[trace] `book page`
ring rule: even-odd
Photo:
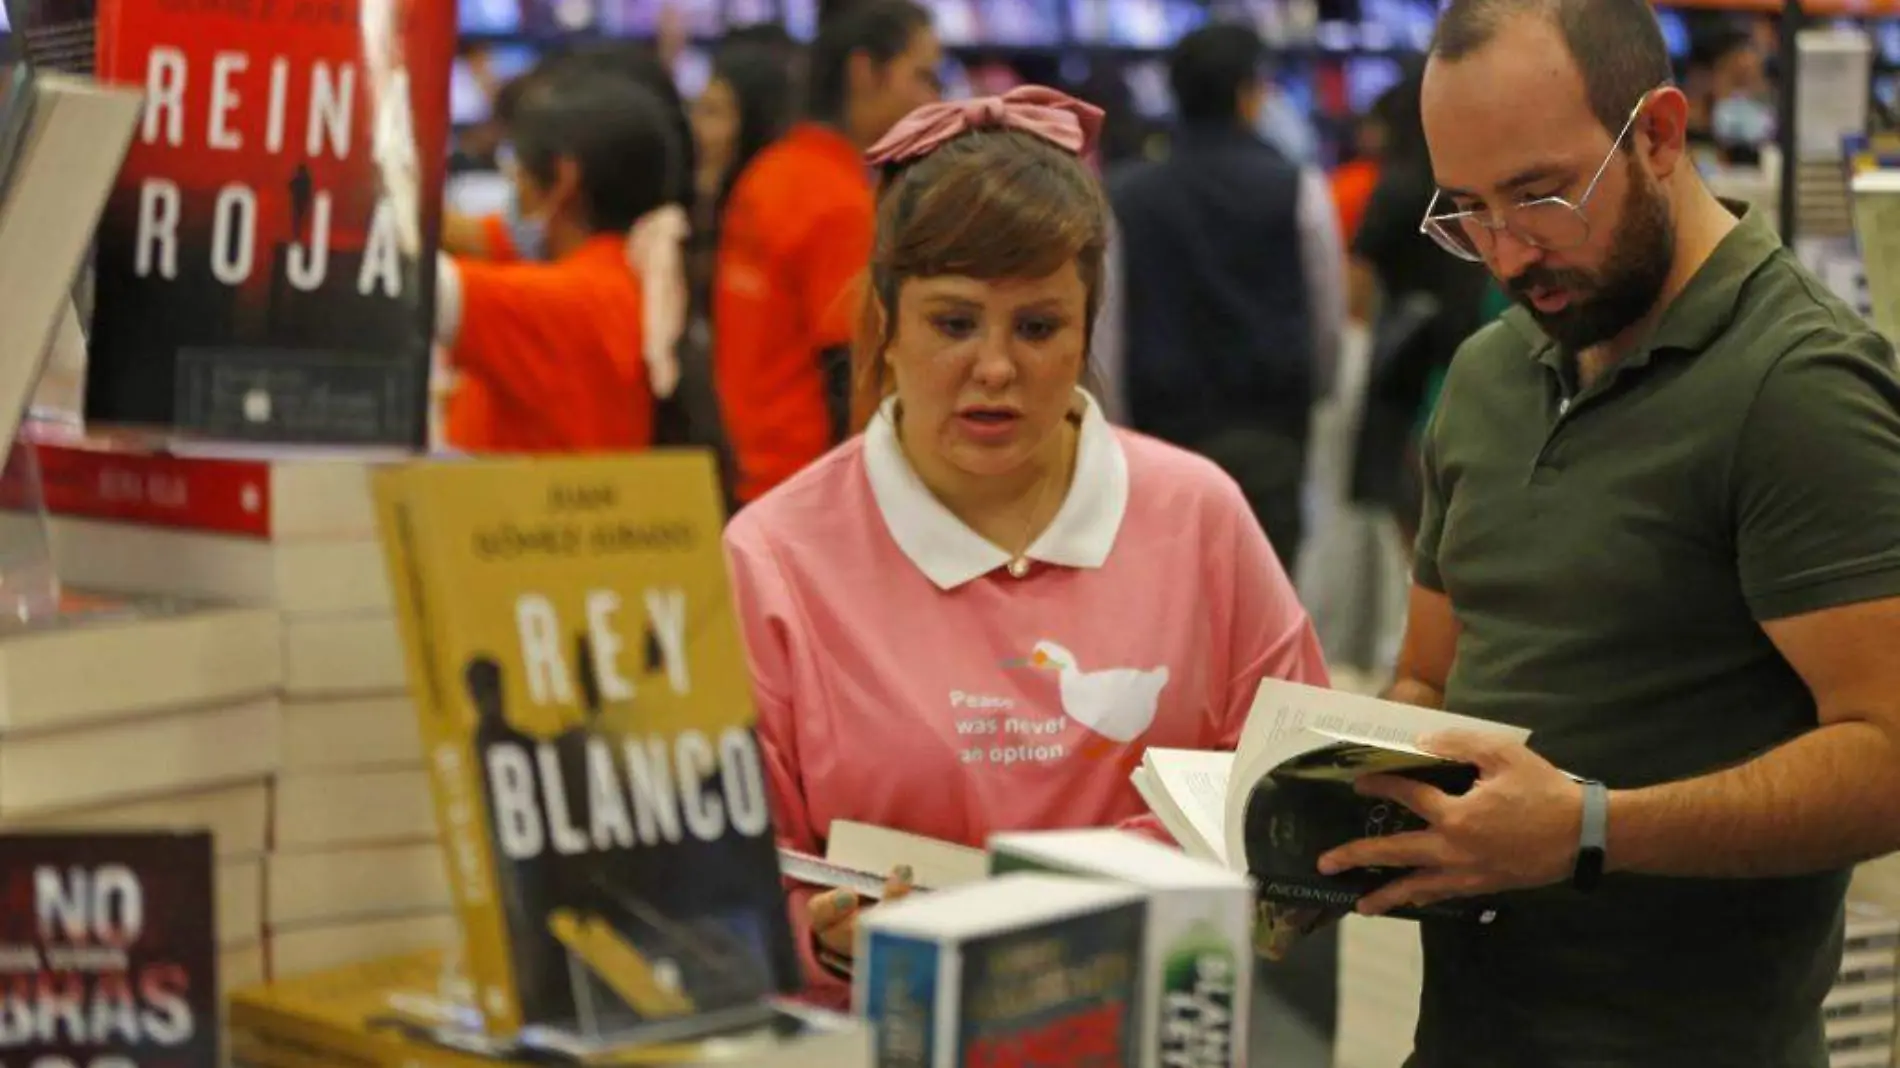
[[[925,889],[940,889],[982,880],[988,876],[987,854],[981,850],[916,834],[848,820],[832,820],[825,859],[829,863],[876,877],[880,885],[887,874],[898,865],[908,865],[912,868],[914,886]]]
[[[1310,728],[1353,739],[1402,746],[1413,746],[1420,736],[1440,731],[1459,729],[1499,734],[1521,743],[1529,738],[1529,731],[1468,716],[1270,678],[1262,681],[1251,708],[1244,733],[1241,765],[1260,751],[1286,748],[1291,739]],[[1282,754],[1273,764],[1310,746],[1302,746]],[[1248,741],[1256,752],[1246,752]]]
[[[1158,785],[1214,859],[1226,864],[1224,822],[1229,779],[1235,760],[1234,755],[1226,752],[1151,748],[1144,755],[1144,766],[1149,772],[1151,785]]]

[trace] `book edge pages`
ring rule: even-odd
[[[1184,806],[1177,800],[1175,790],[1168,782],[1168,777],[1144,754],[1143,763],[1130,775],[1131,781],[1150,809],[1170,832],[1183,850],[1202,859],[1233,869],[1227,858],[1224,836],[1218,841],[1209,840],[1189,816]],[[1166,753],[1172,751],[1164,748],[1150,748],[1149,753]],[[1171,750],[1175,752],[1201,752],[1189,750]]]
[[[883,872],[903,863],[913,868],[916,883],[942,889],[988,878],[987,854],[981,850],[912,833],[851,820],[837,819],[830,823],[824,860],[833,865],[861,872]]]
[[[781,846],[778,850],[781,872],[785,877],[816,887],[831,889],[847,889],[865,898],[878,899],[883,896],[884,876],[834,863],[808,853]],[[920,890],[934,889],[927,886],[916,886]]]

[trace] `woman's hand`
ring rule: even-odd
[[[815,895],[807,904],[814,946],[820,963],[832,972],[848,976],[854,956],[857,918],[866,907],[851,890],[838,889]],[[887,876],[880,902],[891,902],[911,892],[912,873],[908,865],[900,865]]]

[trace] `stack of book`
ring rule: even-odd
[[[1850,905],[1846,927],[1844,955],[1840,974],[1824,1005],[1831,1068],[1890,1068],[1895,1062],[1896,1015],[1900,1005],[1900,916],[1886,909],[1856,901]]]
[[[445,946],[454,940],[445,863],[420,756],[415,713],[405,697],[371,696],[300,700],[286,704],[284,762],[278,785],[265,919],[270,929],[272,976],[289,976],[375,957],[393,950]]]
[[[418,951],[336,968],[238,991],[228,1001],[227,1045],[233,1062],[259,1068],[298,1068],[318,1064],[344,1064],[367,1068],[498,1068],[549,1064],[547,1049],[484,1036],[468,984],[442,951]],[[618,1065],[743,1065],[747,1068],[865,1068],[869,1033],[863,1021],[774,999],[761,1023],[708,1039],[619,1050],[602,1062]]]
[[[268,818],[267,780],[279,763],[281,665],[276,617],[268,610],[206,607],[159,601],[120,601],[71,597],[57,617],[7,628],[0,647],[0,830],[105,831],[163,827],[212,829],[218,862],[216,923],[223,981],[238,986],[263,974],[263,870]]]
[[[264,898],[271,975],[328,967],[406,946],[437,945],[452,936],[439,842],[368,492],[368,469],[383,455],[278,448],[204,454],[127,435],[84,437],[61,425],[30,426],[28,438],[40,466],[53,560],[64,581],[124,595],[215,598],[248,606],[264,628],[248,635],[250,649],[267,640],[272,647],[261,662],[277,665],[282,725]]]
[[[292,975],[276,931],[272,983],[233,994],[229,1018],[234,1056],[260,1068],[289,1068],[310,1063],[495,1065],[573,1058],[604,1063],[732,1063],[850,1068],[864,1064],[870,1041],[861,1022],[798,1015],[782,1002],[797,973],[763,793],[751,711],[719,542],[721,515],[710,457],[652,456],[405,464],[375,474],[373,481],[415,706],[404,745],[427,747],[435,813],[444,833],[455,914],[438,933],[459,947],[455,955],[405,949],[397,940],[429,924],[398,920],[376,933],[375,959]],[[333,790],[324,799],[333,822],[357,826],[386,817]],[[354,762],[362,748],[334,734],[305,750]],[[387,895],[382,861],[362,860],[362,880]],[[287,853],[282,818],[275,867]],[[335,892],[308,905],[333,909]]]

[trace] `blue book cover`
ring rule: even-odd
[[[932,1068],[934,1061],[940,946],[930,941],[873,930],[869,938],[865,1015],[874,1027],[875,1041],[874,1063],[883,1068]]]
[[[958,1065],[968,1068],[1002,1065],[1042,1068],[1133,1068],[1140,1063],[1141,1037],[1139,994],[1147,902],[1135,901],[969,942],[964,948],[961,973]]]

